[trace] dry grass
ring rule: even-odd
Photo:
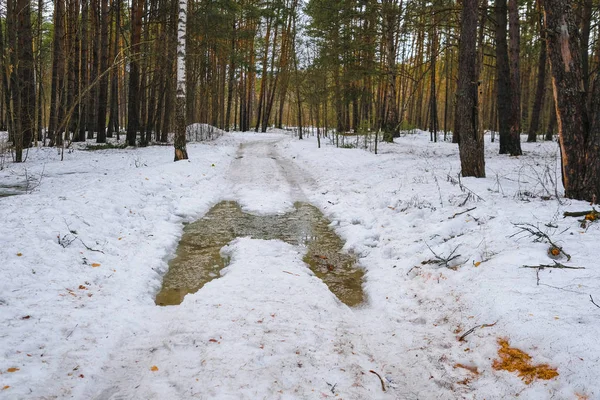
[[[527,385],[538,379],[548,380],[554,378],[559,375],[556,369],[551,367],[547,364],[531,365],[531,357],[526,353],[516,348],[511,348],[507,339],[499,339],[498,343],[500,346],[498,353],[500,360],[495,360],[492,366],[495,370],[503,370],[517,373]]]

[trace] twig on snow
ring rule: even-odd
[[[371,370],[368,372],[375,374],[379,379],[381,383],[382,390],[385,392],[386,390],[384,382],[382,378],[378,373],[373,370]]]
[[[595,217],[600,218],[600,212],[599,212],[593,208],[589,211],[575,212],[565,212],[563,213],[563,217],[584,217],[591,214],[592,215],[597,216]]]
[[[541,270],[546,268],[565,269],[585,269],[585,267],[580,267],[568,266],[554,261],[555,265],[546,264],[542,264],[534,266],[523,265],[522,268],[526,268],[535,269]]]
[[[478,207],[474,207],[469,209],[468,209],[464,211],[457,213],[456,213],[450,217],[448,217],[448,219],[452,219],[458,216],[474,210]]]
[[[91,248],[84,243],[83,240],[78,237],[77,238],[84,246],[87,250],[97,252],[104,254],[106,254],[101,250]]]
[[[558,249],[560,253],[564,254],[567,258],[568,262],[572,257],[564,251],[562,247],[555,244],[552,240],[547,234],[543,232],[537,227],[531,224],[525,223],[513,223],[514,226],[521,230],[508,237],[513,237],[521,233],[526,232],[530,234],[530,236],[535,236],[536,238],[533,242],[541,242],[545,241],[551,245],[554,248]]]
[[[478,325],[470,329],[463,334],[458,340],[460,341],[464,341],[464,340],[468,335],[472,333],[477,329],[488,327],[492,327],[496,325],[498,321],[497,321],[492,324],[486,324]]]
[[[444,265],[445,267],[450,268],[449,263],[453,260],[461,256],[460,254],[454,255],[459,247],[461,245],[457,245],[447,257],[442,257],[435,253],[429,245],[425,242],[426,245],[435,257],[437,259],[430,261],[439,265],[445,264]]]
[[[596,307],[600,308],[600,304],[599,306],[594,300],[592,296],[593,295],[590,295],[590,299],[591,303],[595,305]]]
[[[69,338],[74,332],[78,325],[79,324],[76,324],[72,331],[69,333],[65,339],[66,340],[70,339]]]

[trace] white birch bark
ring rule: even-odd
[[[186,113],[185,109],[186,105],[186,65],[185,61],[186,53],[186,42],[187,10],[188,0],[179,0],[179,6],[177,34],[177,81],[176,102],[175,106],[176,110],[175,123],[176,127],[175,131],[174,144],[175,154],[174,161],[188,159],[186,147],[186,123],[185,119]]]

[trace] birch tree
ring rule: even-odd
[[[179,13],[177,35],[177,73],[176,110],[176,114],[174,144],[174,148],[175,152],[174,161],[188,159],[186,147],[186,123],[185,118],[186,114],[185,110],[186,104],[186,66],[185,62],[186,50],[186,31],[187,9],[187,0],[179,0]]]

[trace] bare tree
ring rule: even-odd
[[[177,81],[176,104],[175,103],[176,112],[174,146],[175,154],[174,161],[188,159],[186,144],[186,123],[185,118],[186,114],[185,110],[186,106],[186,65],[185,61],[186,53],[186,34],[187,8],[188,0],[179,0],[179,13],[177,35]]]
[[[478,0],[464,0],[461,13],[461,26],[459,52],[459,65],[456,109],[455,130],[460,136],[459,146],[462,174],[464,176],[485,177],[484,145],[483,137],[478,128],[478,98],[477,75],[477,50],[476,46],[478,13]]]

